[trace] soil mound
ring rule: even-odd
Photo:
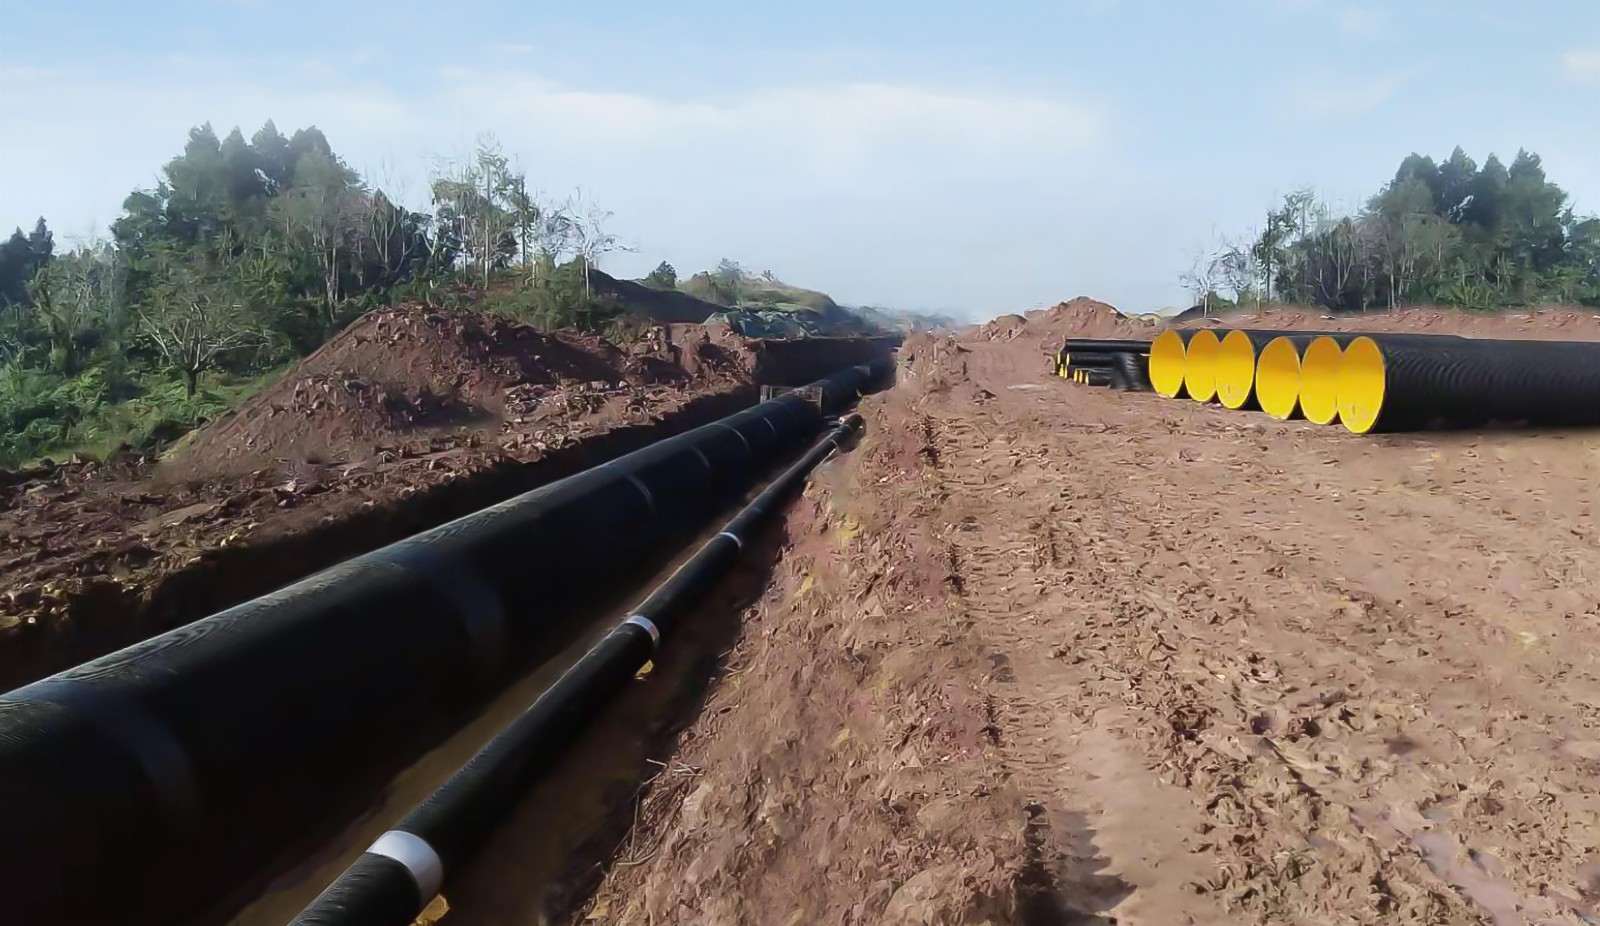
[[[1048,339],[1058,341],[1067,337],[1104,338],[1119,338],[1136,337],[1148,333],[1148,324],[1127,316],[1111,305],[1083,296],[1079,296],[1050,308],[1031,311],[1027,314],[1030,332],[1039,334]]]
[[[992,320],[981,325],[978,330],[980,336],[983,340],[996,341],[1011,341],[1028,331],[1029,324],[1028,319],[1020,315],[1012,314],[1000,315]]]
[[[362,459],[379,446],[408,435],[494,422],[507,412],[507,389],[529,385],[554,387],[571,383],[616,386],[658,381],[666,375],[642,358],[631,358],[601,338],[543,333],[525,324],[466,311],[449,311],[408,304],[368,313],[289,371],[279,382],[195,433],[168,470],[185,478],[244,472],[290,460]]]

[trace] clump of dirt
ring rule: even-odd
[[[1087,297],[1079,296],[1050,308],[1033,310],[1027,313],[1030,332],[1059,340],[1066,337],[1107,338],[1127,338],[1148,335],[1149,323],[1126,316],[1112,305]]]
[[[1083,296],[1079,296],[1051,307],[1031,310],[1024,315],[1008,314],[957,334],[963,340],[998,342],[1020,341],[1044,355],[1054,355],[1065,339],[1071,337],[1096,338],[1139,338],[1151,336],[1152,330],[1149,322],[1128,317],[1109,304]]]
[[[268,461],[304,460],[312,463],[358,455],[403,434],[464,426],[491,418],[483,409],[447,395],[437,395],[429,388],[406,384],[378,383],[348,371],[291,375],[273,387],[275,401],[252,402],[233,415],[197,432],[181,459],[190,476],[233,469],[252,469]]]
[[[1004,314],[997,317],[979,327],[980,335],[987,340],[996,341],[1011,341],[1028,331],[1029,321],[1021,315],[1013,314]]]

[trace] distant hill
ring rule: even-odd
[[[872,307],[855,308],[843,306],[826,293],[789,284],[766,275],[700,272],[679,283],[676,289],[661,288],[641,281],[617,279],[598,270],[591,270],[591,285],[600,296],[613,298],[625,312],[661,323],[704,323],[717,320],[747,337],[870,336],[896,332],[905,333],[958,326],[953,318]]]
[[[868,306],[863,306],[851,309],[854,313],[886,330],[903,332],[908,334],[925,331],[942,330],[955,330],[964,324],[951,316],[934,313],[925,313]]]
[[[726,307],[698,298],[689,292],[655,288],[635,281],[617,279],[597,269],[590,269],[590,284],[599,296],[613,298],[629,314],[644,316],[661,323],[703,323],[714,314],[725,311]]]
[[[823,311],[828,311],[839,308],[838,304],[827,294],[759,276],[742,275],[737,283],[720,282],[711,272],[701,272],[680,283],[678,289],[700,299],[733,308],[779,308],[794,306]]]

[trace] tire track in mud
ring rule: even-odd
[[[1343,806],[1332,804],[1307,777],[1315,764],[1300,742],[1314,739],[1333,722],[1351,723],[1354,715],[1340,705],[1361,695],[1316,698],[1277,719],[1262,708],[1287,701],[1283,667],[1239,640],[1232,653],[1211,652],[1211,641],[1184,629],[1197,598],[1218,602],[1217,590],[1202,579],[1183,590],[1191,601],[1164,602],[1156,590],[1138,590],[1150,580],[1124,570],[1136,557],[1107,554],[1107,538],[1116,537],[1116,523],[1157,523],[1101,485],[1089,504],[1056,503],[1067,524],[1065,557],[1051,538],[1043,555],[1002,518],[968,518],[954,535],[952,561],[964,564],[966,576],[957,583],[982,621],[982,631],[1016,649],[1036,651],[1043,635],[1073,623],[1072,640],[1058,651],[1092,665],[1095,677],[1055,690],[1076,692],[1074,715],[1092,723],[1099,702],[1128,711],[1146,746],[1154,746],[1162,776],[1194,793],[1205,817],[1195,834],[1181,840],[1190,852],[1220,856],[1212,875],[1186,883],[1188,898],[1163,883],[1146,912],[1165,911],[1194,919],[1205,898],[1217,899],[1231,914],[1252,913],[1263,922],[1478,922],[1461,898],[1441,886],[1412,852],[1380,848]],[[952,479],[950,508],[989,506],[995,497],[1042,497],[1062,482],[1047,443],[1029,442],[1004,415],[986,414],[982,431],[956,415],[934,422],[935,447],[923,455],[957,473],[993,473],[1001,453],[1008,478],[997,487],[988,480]],[[1071,760],[1066,749],[1037,751],[1019,750],[1019,764],[1040,778]],[[1119,902],[1133,890],[1096,898],[1066,872],[1059,872],[1063,910],[1076,912],[1068,895],[1094,903]],[[1037,632],[1018,632],[1032,621],[1017,612],[1023,584],[1030,585],[1039,613],[1057,616]],[[1252,616],[1245,606],[1204,616],[1210,626],[1244,623]],[[1038,565],[1064,558],[1078,569],[1056,579]],[[1056,723],[1068,746],[1082,737]],[[1261,739],[1251,746],[1239,742],[1245,730]],[[977,439],[983,431],[999,435],[988,442]],[[1056,675],[1033,659],[1034,671]]]

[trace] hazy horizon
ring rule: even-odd
[[[441,11],[418,3],[181,3],[39,7],[2,0],[0,39],[0,230],[45,217],[62,242],[105,228],[133,187],[150,186],[196,124],[253,132],[269,118],[284,132],[316,124],[351,166],[413,207],[423,205],[430,162],[467,152],[480,132],[492,133],[541,189],[559,195],[578,187],[614,213],[613,230],[638,251],[606,256],[605,270],[637,278],[665,259],[686,275],[727,257],[850,302],[987,317],[1087,295],[1135,313],[1187,305],[1178,277],[1198,250],[1248,231],[1287,191],[1311,185],[1337,206],[1354,210],[1414,151],[1443,160],[1458,143],[1476,160],[1532,149],[1582,213],[1600,210],[1600,7],[1582,0],[1545,4],[1531,17],[1485,2],[1384,5],[1311,0],[1241,0],[1218,10],[1121,0],[1010,4],[979,15],[952,3],[824,4],[770,11],[730,2],[540,9],[476,0]]]

